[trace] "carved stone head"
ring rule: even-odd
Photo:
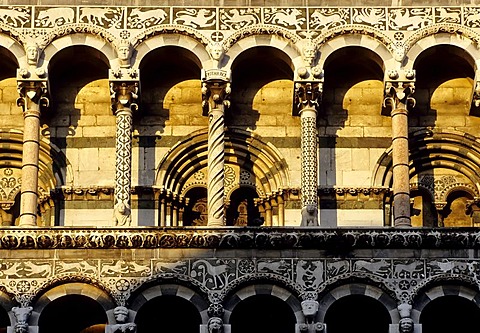
[[[220,62],[223,57],[224,53],[224,49],[222,44],[218,42],[216,42],[206,48],[212,58],[213,59]]]
[[[121,324],[126,322],[128,318],[129,312],[127,308],[123,306],[119,306],[115,308],[113,312],[114,314],[115,319],[117,323]]]
[[[305,45],[302,50],[303,59],[305,63],[309,66],[313,66],[317,55],[317,48],[313,41],[309,40]]]
[[[413,320],[410,318],[402,318],[399,322],[399,329],[400,333],[412,333],[414,328]]]
[[[221,318],[217,317],[214,317],[210,318],[207,324],[208,330],[209,333],[222,333],[223,331],[223,321]]]
[[[319,304],[318,301],[312,300],[306,300],[301,302],[302,310],[303,313],[306,318],[308,318],[313,319],[316,315],[319,308]]]
[[[400,62],[400,63],[403,62],[405,55],[405,48],[402,46],[397,46],[394,50],[394,57],[395,61]]]
[[[36,44],[30,44],[26,46],[26,50],[27,60],[29,65],[36,65],[38,60],[38,48]]]
[[[18,323],[24,324],[27,323],[33,309],[32,307],[14,307],[13,306],[12,311]]]

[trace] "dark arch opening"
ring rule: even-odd
[[[480,327],[480,308],[472,301],[459,296],[451,295],[446,295],[448,296],[439,297],[428,303],[422,311],[420,317],[420,322],[422,325],[422,333],[448,333],[452,332],[473,333],[478,331],[478,327]]]
[[[0,307],[0,333],[6,333],[7,331],[7,327],[10,326],[10,321],[8,313],[3,307]]]
[[[188,203],[186,207],[185,206],[183,225],[188,226],[206,226],[208,221],[207,191],[205,187],[198,187],[188,190],[185,196],[188,199]]]
[[[286,302],[270,295],[255,295],[240,302],[233,310],[230,320],[232,333],[263,333],[267,332],[284,333],[291,333],[295,332],[295,327],[296,319],[292,310]]]
[[[198,333],[201,322],[201,318],[195,306],[190,302],[180,297],[171,295],[162,295],[151,300],[144,304],[139,310],[134,321],[137,325],[137,333],[167,332]]]
[[[344,333],[348,332],[363,333],[389,333],[389,325],[391,322],[389,313],[382,303],[370,297],[363,295],[348,295],[334,302],[328,309],[325,316],[325,322],[327,326],[328,333]]]
[[[59,298],[48,304],[41,313],[39,320],[39,333],[72,333],[99,332],[104,329],[107,322],[107,317],[105,311],[98,302],[86,296],[80,295],[68,295]]]
[[[256,219],[260,218],[260,214],[258,209],[255,205],[254,201],[258,196],[257,192],[253,188],[247,187],[241,187],[233,191],[229,199],[229,205],[226,212],[226,225],[243,226],[252,225],[252,222]]]

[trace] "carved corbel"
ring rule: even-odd
[[[415,100],[412,95],[415,91],[415,70],[400,70],[394,69],[386,71],[385,86],[385,95],[383,107],[392,111],[396,110],[402,104],[406,106],[415,107]]]
[[[414,323],[412,319],[411,320],[411,315],[412,305],[407,303],[402,303],[397,306],[397,309],[399,313],[401,319],[399,321],[399,332],[402,333],[413,333],[414,329]]]
[[[13,307],[12,310],[16,320],[16,322],[14,326],[14,332],[17,333],[28,333],[29,329],[28,320],[34,308],[30,307]]]
[[[213,110],[221,107],[230,108],[230,96],[231,92],[230,77],[230,72],[222,70],[202,70],[202,106],[204,115],[209,114]]]
[[[113,112],[115,113],[120,110],[124,110],[125,108],[129,108],[130,110],[135,111],[139,108],[137,104],[139,85],[137,81],[111,81],[110,84],[111,97],[112,107]]]
[[[17,80],[17,89],[20,96],[17,100],[17,105],[23,108],[23,112],[29,111],[33,109],[37,109],[36,106],[37,105],[41,108],[46,108],[49,104],[47,89],[47,80]]]
[[[135,333],[137,328],[136,323],[128,322],[129,316],[129,311],[126,307],[122,306],[117,306],[113,311],[114,316],[117,324],[109,325],[107,326],[105,332],[108,333]]]

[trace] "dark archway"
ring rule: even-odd
[[[67,295],[59,298],[48,304],[41,313],[39,320],[39,333],[71,333],[98,332],[98,330],[90,330],[93,326],[98,327],[107,324],[107,317],[105,311],[99,303],[89,297],[81,295]]]
[[[346,333],[350,332],[361,333],[388,333],[391,321],[389,312],[382,303],[370,297],[363,295],[348,295],[334,302],[328,309],[325,316],[325,322],[329,333]]]
[[[462,297],[453,295],[446,295],[448,296],[439,297],[427,304],[421,313],[420,318],[423,333],[446,333],[455,332],[470,333],[477,332],[480,325],[480,308],[472,301]]]
[[[7,331],[7,327],[11,325],[9,316],[6,310],[2,307],[0,307],[0,333],[6,333]]]
[[[270,295],[255,295],[240,302],[233,310],[230,320],[232,333],[263,333],[267,332],[284,333],[294,333],[296,320],[293,311],[285,301]]]
[[[185,197],[188,198],[188,203],[185,208],[185,211],[183,217],[183,226],[206,226],[208,221],[207,189],[203,187],[196,187],[191,189],[186,193]]]
[[[137,333],[164,332],[198,333],[201,322],[201,317],[196,308],[191,302],[178,296],[168,295],[162,295],[149,301],[140,308],[136,316],[135,321],[137,325]]]
[[[242,226],[252,225],[252,222],[260,217],[259,209],[255,205],[254,201],[258,196],[257,192],[253,188],[247,187],[241,187],[232,192],[229,199],[229,205],[226,214],[226,221],[227,225]]]

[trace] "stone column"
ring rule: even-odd
[[[387,71],[387,77],[385,81],[385,95],[384,106],[390,109],[392,120],[392,127],[393,189],[393,203],[394,227],[407,227],[411,226],[410,212],[409,169],[408,127],[408,106],[413,106],[415,102],[413,98],[415,73],[413,70],[408,71],[398,70]]]
[[[229,106],[230,84],[229,74],[225,71],[219,70],[211,70],[203,72],[202,94],[204,110],[208,112],[209,125],[208,130],[208,178],[207,185],[208,219],[208,226],[225,226],[224,198],[224,161],[225,157],[224,148],[224,116],[225,108]]]
[[[20,78],[18,80],[18,89],[20,97],[17,100],[17,104],[23,108],[24,122],[23,147],[22,160],[22,182],[21,189],[20,226],[36,226],[38,198],[38,184],[40,125],[40,111],[42,106],[48,106],[47,91],[47,80],[31,80]],[[24,73],[20,73],[20,77],[28,75]]]
[[[112,109],[116,117],[116,145],[115,168],[115,184],[113,221],[115,226],[129,226],[131,223],[131,174],[132,150],[132,113],[138,109],[136,102],[138,95],[138,80],[118,80],[115,78],[124,76],[116,71],[111,71],[110,85],[112,105]]]
[[[317,111],[322,90],[324,84],[319,80],[315,81],[299,81],[295,83],[295,92],[296,106],[301,119],[301,178],[302,226],[318,226],[318,179],[317,128],[316,123]]]

